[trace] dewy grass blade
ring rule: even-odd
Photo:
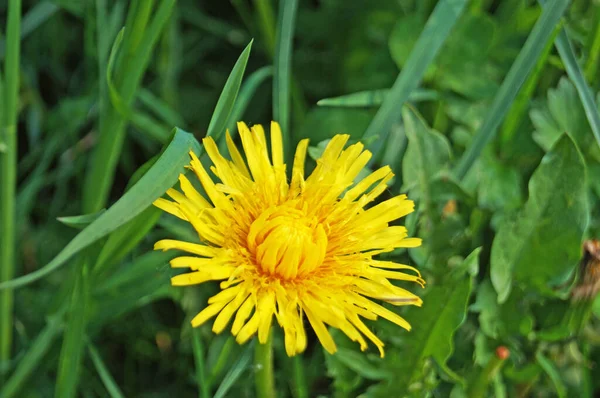
[[[375,116],[363,136],[363,141],[370,140],[377,136],[380,138],[370,147],[375,155],[379,152],[394,123],[398,122],[401,118],[401,112],[402,106],[412,91],[418,87],[425,72],[438,53],[443,44],[449,35],[452,28],[460,16],[467,2],[466,0],[442,0],[436,6],[419,37],[405,65]]]
[[[230,74],[222,91],[210,121],[207,133],[207,136],[211,136],[218,142],[220,136],[224,131],[229,117],[233,109],[242,81],[245,70],[249,57],[253,41],[251,41],[245,48],[236,62]]]
[[[587,83],[583,72],[577,61],[572,44],[564,27],[559,33],[555,41],[555,45],[564,64],[569,78],[573,81],[585,111],[586,116],[598,145],[600,145],[600,116],[596,102],[595,102],[593,93]],[[543,7],[546,8],[546,0],[539,0]]]
[[[461,180],[467,173],[486,145],[494,136],[498,127],[512,104],[525,80],[535,65],[552,33],[563,14],[569,2],[568,0],[553,0],[543,9],[542,13],[503,82],[484,121],[476,133],[472,141],[453,172]]]
[[[42,278],[63,265],[74,255],[135,217],[147,208],[169,188],[177,181],[178,176],[189,162],[189,156],[188,151],[193,150],[196,154],[200,155],[200,146],[191,134],[175,128],[175,135],[169,145],[156,162],[140,180],[112,206],[97,219],[82,231],[48,264],[36,271],[21,277],[0,284],[0,290],[20,287]]]
[[[123,398],[124,396],[120,389],[113,378],[93,344],[89,343],[88,348],[89,353],[95,368],[103,383],[108,393],[111,398]]]
[[[16,236],[15,219],[16,207],[15,203],[16,191],[17,157],[17,134],[20,64],[20,40],[21,0],[10,0],[8,6],[8,14],[6,39],[7,49],[4,66],[5,78],[1,93],[0,106],[4,107],[0,112],[2,116],[0,120],[0,283],[12,279],[15,269],[15,250]],[[13,324],[13,293],[9,291],[0,292],[0,363],[9,360],[11,355]]]
[[[273,118],[280,124],[283,134],[284,152],[290,152],[291,138],[290,123],[291,77],[292,49],[295,21],[298,5],[298,0],[287,0],[289,1],[280,2],[277,29],[277,36],[274,57],[273,100]]]

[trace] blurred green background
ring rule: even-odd
[[[583,240],[599,237],[600,155],[600,119],[596,100],[600,85],[600,2],[590,0],[554,1],[500,0],[291,1],[257,0],[206,1],[170,0],[22,1],[20,27],[16,24],[19,1],[0,1],[0,59],[3,63],[1,154],[11,153],[10,120],[16,120],[16,170],[2,163],[2,202],[15,208],[14,228],[2,229],[2,244],[15,248],[12,260],[0,264],[2,282],[48,266],[80,231],[90,245],[40,278],[14,290],[14,305],[9,304],[12,293],[1,293],[0,397],[81,397],[254,396],[253,343],[238,347],[228,332],[214,336],[208,324],[194,331],[188,322],[217,290],[216,284],[181,289],[169,286],[171,254],[151,252],[154,241],[164,237],[196,239],[190,229],[147,205],[141,193],[167,189],[163,180],[131,189],[148,169],[173,181],[187,160],[187,149],[198,144],[182,131],[173,137],[174,126],[191,133],[198,141],[208,133],[219,140],[226,127],[235,135],[235,121],[266,124],[279,119],[291,146],[304,137],[311,139],[309,170],[331,136],[345,132],[375,151],[372,168],[388,163],[396,174],[388,194],[408,193],[418,209],[406,222],[411,234],[424,238],[423,248],[389,254],[390,258],[419,267],[427,281],[423,308],[399,312],[414,326],[410,333],[382,321],[370,324],[386,345],[386,358],[380,359],[373,348],[364,354],[342,334],[332,331],[340,349],[334,357],[323,352],[311,330],[307,352],[300,358],[286,358],[281,336],[275,333],[275,387],[280,397],[377,397],[428,396],[593,397],[600,389],[597,362],[600,358],[600,302],[595,305],[600,251],[581,260]],[[125,203],[118,217],[82,230],[122,197]],[[14,201],[9,177],[16,175]],[[155,160],[163,148],[167,163]],[[135,218],[125,220],[129,207]]]

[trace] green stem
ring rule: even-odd
[[[257,343],[255,346],[254,360],[256,392],[258,398],[276,398],[274,383],[273,358],[272,341],[272,334],[270,334],[266,344],[261,344]]]
[[[293,366],[293,383],[294,389],[293,394],[295,398],[308,398],[308,390],[303,359],[301,355],[297,355],[292,358]]]
[[[0,245],[0,282],[9,280],[13,278],[15,269],[15,209],[16,183],[17,153],[17,138],[19,76],[21,5],[21,0],[10,0],[8,7],[8,12],[5,66],[6,84],[0,91],[1,100],[4,106],[0,111]],[[0,363],[9,360],[11,355],[13,324],[13,290],[5,290],[0,293]]]

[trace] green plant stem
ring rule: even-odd
[[[204,365],[205,361],[205,350],[201,334],[199,328],[193,328],[192,333],[193,351],[196,370],[196,378],[198,385],[200,398],[208,398],[211,396],[205,369]]]
[[[504,364],[506,362],[506,358],[500,358],[496,355],[493,355],[490,359],[485,368],[481,369],[477,375],[474,379],[472,383],[470,383],[467,389],[466,396],[469,398],[475,398],[482,397],[486,396],[487,389],[490,382]]]
[[[256,393],[258,398],[275,398],[276,396],[274,382],[273,357],[272,340],[272,333],[270,333],[267,341],[264,345],[257,342],[255,346],[254,360]]]
[[[5,106],[0,112],[0,254],[0,282],[12,279],[15,271],[15,211],[17,152],[17,139],[18,105],[19,83],[21,4],[21,0],[10,0],[8,6],[8,12],[5,66],[6,83],[0,92],[1,99],[0,106]],[[10,289],[0,293],[0,363],[9,360],[11,355],[13,324],[13,293]]]
[[[295,398],[308,398],[308,391],[306,378],[303,358],[301,355],[297,355],[292,358],[293,370],[293,385],[294,389],[293,394]]]

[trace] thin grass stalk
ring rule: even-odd
[[[0,114],[0,239],[0,282],[12,279],[15,272],[15,211],[17,160],[17,137],[19,81],[21,6],[21,0],[10,0],[8,6],[8,15],[6,39],[5,76],[5,83],[0,91],[0,96],[2,100]],[[11,289],[0,292],[0,363],[9,360],[11,356],[13,325],[13,293]]]

